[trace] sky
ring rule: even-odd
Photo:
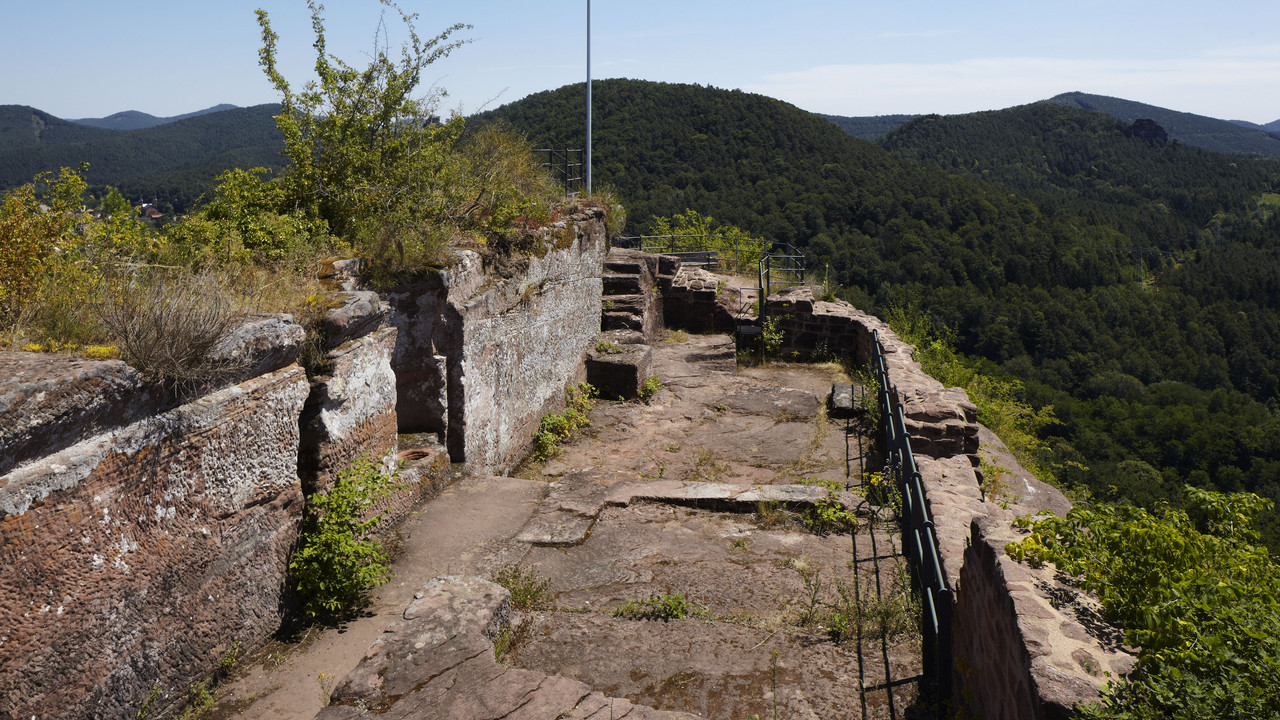
[[[1280,2],[1270,0],[1167,1],[1038,0],[963,2],[828,0],[597,0],[591,3],[591,75],[596,79],[619,77],[707,85],[764,94],[815,112],[852,116],[935,113],[950,114],[1005,108],[1075,91],[1114,96],[1213,117],[1267,123],[1280,119]],[[101,117],[127,109],[165,117],[225,103],[246,106],[280,101],[256,62],[261,35],[253,10],[265,9],[278,36],[282,72],[297,87],[309,78],[315,55],[306,0],[40,0],[0,0],[0,104],[30,105],[62,118]],[[450,2],[407,0],[401,6],[416,14],[419,36],[431,37],[456,22],[473,26],[454,35],[471,42],[426,69],[424,90],[444,90],[441,111],[468,114],[513,102],[529,94],[585,81],[587,0],[457,0]],[[362,65],[373,48],[383,6],[375,0],[330,0],[325,12],[329,51],[351,64]],[[394,48],[404,39],[397,15],[384,17]]]

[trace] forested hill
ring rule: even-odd
[[[89,163],[86,179],[94,186],[115,185],[130,199],[155,199],[179,212],[189,209],[220,172],[233,167],[283,167],[283,142],[272,120],[280,106],[271,104],[205,114],[145,129],[128,131],[108,130],[65,122],[35,109],[21,106],[0,106],[0,191],[28,182],[38,173]]]
[[[76,124],[63,120],[31,107],[16,105],[0,105],[0,153],[6,153],[17,148],[80,142],[112,137],[111,131]]]
[[[883,137],[880,144],[900,156],[986,180],[992,180],[1033,198],[1043,207],[1108,214],[1108,222],[1125,229],[1132,244],[1149,244],[1172,250],[1175,238],[1185,242],[1222,210],[1238,211],[1258,200],[1258,188],[1267,187],[1278,166],[1276,162],[1256,161],[1155,139],[1136,143],[1142,129],[1101,113],[1077,109],[1048,101],[1004,110],[960,115],[922,117]],[[1178,230],[1161,228],[1169,222],[1188,222],[1192,225]]]
[[[1218,152],[1275,157],[1280,157],[1280,134],[1273,129],[1250,129],[1229,121],[1182,112],[1122,99],[1079,92],[1070,92],[1053,97],[1048,102],[1081,109],[1092,110],[1107,114],[1127,124],[1139,118],[1148,118],[1156,121],[1167,131],[1171,139],[1177,139],[1184,143]]]
[[[903,115],[861,116],[855,117],[817,114],[821,117],[832,122],[849,134],[860,139],[871,141],[878,140],[892,131],[920,116],[916,115]]]
[[[899,159],[874,144],[851,137],[834,124],[794,106],[763,96],[709,87],[609,79],[594,83],[594,181],[614,187],[628,205],[629,232],[647,232],[653,216],[670,216],[690,207],[776,240],[825,247],[857,245],[865,230],[879,235],[882,225],[903,212],[903,195],[963,195],[966,201],[990,200],[992,215],[1018,216],[1018,204],[1004,193],[978,189],[972,181]],[[580,84],[534,95],[476,117],[476,123],[503,120],[525,133],[535,145],[546,147],[581,147],[584,143],[584,87]]]
[[[1062,421],[1050,439],[1064,479],[1102,496],[1146,503],[1175,498],[1182,483],[1255,491],[1280,500],[1280,282],[1280,161],[1221,156],[1126,135],[1126,125],[1093,113],[1035,106],[979,116],[919,119],[885,141],[896,153],[849,136],[826,120],[770,98],[704,87],[610,80],[595,84],[595,182],[615,186],[630,212],[632,233],[647,229],[651,219],[692,208],[774,239],[800,244],[844,286],[843,294],[865,309],[880,311],[891,305],[915,305],[955,332],[959,348],[1027,381],[1033,402],[1054,405]],[[543,147],[583,145],[583,85],[577,84],[502,107],[477,120],[506,119]],[[1274,513],[1262,523],[1271,547],[1280,547]],[[911,131],[935,144],[905,142]]]

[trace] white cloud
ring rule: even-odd
[[[1091,60],[1029,57],[979,58],[947,63],[894,63],[821,66],[797,72],[769,74],[743,89],[779,98],[814,111],[848,115],[866,115],[900,113],[960,113],[1002,108],[1041,100],[1063,92],[1078,91],[1113,96],[1221,118],[1243,118],[1265,123],[1280,117],[1280,45],[1225,49],[1197,58],[1166,60]]]

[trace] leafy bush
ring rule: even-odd
[[[69,349],[108,339],[91,310],[96,298],[108,291],[107,270],[121,262],[131,260],[146,249],[149,241],[137,220],[126,212],[101,220],[85,211],[83,200],[86,184],[78,172],[63,167],[57,176],[43,172],[31,182],[6,194],[0,206],[0,325],[10,330],[9,345],[19,348],[31,341],[38,345]]]
[[[470,137],[464,137],[464,120],[456,115],[443,122],[434,115],[438,95],[415,96],[425,68],[467,42],[452,39],[454,34],[471,26],[456,24],[426,41],[416,33],[415,17],[388,0],[382,2],[397,12],[409,38],[396,56],[384,44],[374,47],[367,68],[356,68],[327,53],[323,7],[309,0],[317,54],[315,68],[318,80],[296,91],[281,73],[276,60],[276,37],[265,11],[257,11],[262,41],[259,64],[282,97],[281,113],[275,118],[291,162],[280,177],[281,208],[298,208],[308,219],[325,222],[330,231],[352,243],[358,253],[369,260],[375,284],[388,284],[401,275],[443,263],[461,234],[500,236],[517,220],[546,220],[549,204],[557,195],[552,182],[534,158],[529,143],[508,130],[491,125]]]
[[[768,252],[769,242],[759,237],[753,236],[735,225],[719,222],[709,215],[703,215],[692,209],[686,209],[685,213],[678,213],[672,218],[654,217],[651,234],[658,236],[671,236],[671,250],[717,250],[724,262],[735,262],[731,268],[739,272],[754,272],[756,263]]]
[[[356,609],[366,601],[368,590],[387,582],[391,576],[387,555],[381,542],[370,536],[383,519],[383,512],[373,509],[390,496],[398,481],[398,473],[386,474],[381,462],[365,457],[354,460],[350,467],[338,474],[330,491],[311,494],[308,500],[298,547],[292,555],[289,566],[297,590],[303,602],[302,610],[310,617],[335,617]]]
[[[290,209],[285,187],[262,177],[270,171],[265,168],[227,170],[218,177],[211,201],[167,228],[167,236],[171,246],[185,264],[204,266],[250,263],[265,264],[278,263],[298,253],[316,254],[320,248],[333,243],[324,221],[308,217],[296,207]]]
[[[1126,680],[1111,683],[1101,705],[1088,708],[1087,715],[1102,718],[1272,718],[1280,716],[1280,641],[1280,570],[1265,549],[1252,544],[1258,537],[1251,525],[1253,518],[1272,504],[1252,494],[1227,495],[1186,486],[1187,511],[1166,506],[1153,512],[1128,505],[1077,506],[1064,518],[1051,517],[1030,522],[1031,536],[1005,548],[1013,558],[1037,564],[1051,562],[1062,571],[1081,577],[1084,587],[1097,593],[1108,617],[1124,626],[1127,643],[1141,647],[1137,669]]]

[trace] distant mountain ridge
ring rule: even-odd
[[[1050,98],[1048,102],[1069,107],[1102,112],[1126,123],[1142,118],[1153,119],[1166,130],[1170,138],[1186,144],[1217,152],[1274,157],[1280,157],[1280,121],[1254,129],[1236,122],[1187,113],[1119,98],[1070,91]]]
[[[207,191],[218,174],[230,168],[284,167],[283,142],[273,120],[280,107],[272,103],[253,107],[195,113],[188,117],[143,129],[115,130],[68,122],[28,106],[0,105],[0,191],[29,182],[36,174],[89,163],[85,178],[94,188],[112,184],[132,199],[144,198],[170,204],[177,213],[189,210],[199,196]]]
[[[145,129],[203,115],[227,110],[238,109],[235,105],[224,103],[197,111],[169,117],[158,117],[143,112],[131,110],[120,112],[101,118],[66,119],[67,122],[99,128],[115,130],[130,130]]]
[[[1247,128],[1260,130],[1273,133],[1280,133],[1280,119],[1269,123],[1260,125],[1249,121],[1241,120],[1230,120],[1231,123]]]

